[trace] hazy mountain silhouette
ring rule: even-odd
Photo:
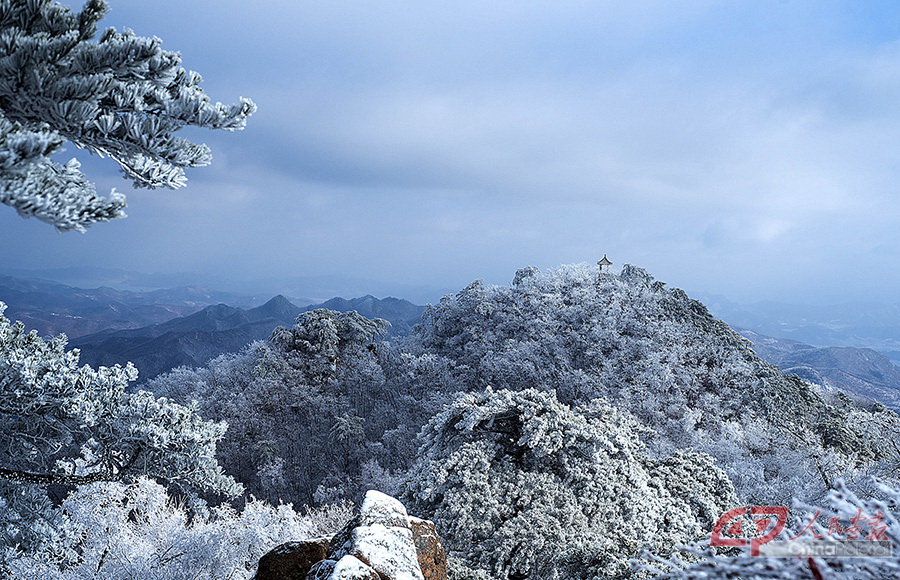
[[[754,351],[763,359],[778,366],[783,372],[793,374],[829,389],[839,389],[851,394],[877,400],[890,407],[900,410],[900,369],[886,356],[872,349],[849,347],[816,347],[794,340],[773,338],[749,330],[737,328],[738,332],[752,342]]]
[[[752,329],[764,335],[796,340],[819,347],[836,346],[874,349],[896,362],[900,362],[900,304],[889,304],[856,302],[832,305],[794,304],[765,301],[749,304],[739,304],[720,296],[697,293],[690,293],[694,297],[700,299],[714,315],[736,327]]]
[[[300,313],[317,308],[325,308],[341,311],[355,310],[369,318],[383,318],[392,323],[390,333],[394,335],[407,334],[420,317],[425,308],[397,298],[379,299],[369,296],[352,299],[334,298],[322,304],[300,308],[280,294],[260,306],[247,310],[222,304],[209,306],[190,315],[136,329],[103,331],[72,340],[69,346],[80,349],[82,362],[95,366],[132,363],[139,369],[141,379],[149,379],[178,366],[200,366],[219,355],[237,351],[253,341],[266,339],[277,326],[291,327]]]
[[[197,287],[188,287],[150,292],[132,292],[116,290],[106,287],[83,289],[45,280],[0,276],[0,300],[7,305],[6,316],[11,319],[23,322],[28,329],[37,330],[40,335],[49,336],[64,333],[71,338],[89,334],[108,329],[130,329],[158,323],[188,314],[211,303],[224,300],[239,302],[241,297]]]

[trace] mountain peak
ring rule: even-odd
[[[265,307],[274,306],[279,307],[290,306],[294,305],[283,295],[279,294],[272,298],[263,305]]]
[[[300,313],[301,309],[288,300],[285,296],[279,294],[272,298],[264,304],[260,306],[247,311],[247,315],[253,320],[261,320],[267,318],[274,318],[285,323],[291,324]]]
[[[244,313],[242,309],[221,303],[206,307],[192,315],[182,318],[178,318],[159,325],[160,329],[167,331],[204,330],[209,331],[220,330],[236,326],[246,322]]]

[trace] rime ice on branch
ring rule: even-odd
[[[160,39],[138,36],[129,30],[106,29],[94,43],[98,23],[109,10],[105,0],[89,0],[79,14],[52,0],[0,0],[0,201],[15,208],[24,217],[35,217],[60,229],[82,231],[93,223],[124,217],[125,196],[114,191],[107,197],[99,196],[80,170],[76,159],[61,165],[50,158],[67,140],[92,153],[112,158],[137,188],[180,187],[187,183],[183,168],[207,165],[211,159],[209,147],[173,135],[186,125],[229,130],[240,130],[257,107],[247,98],[231,106],[212,102],[200,87],[201,75],[182,68],[180,54],[162,49]]]

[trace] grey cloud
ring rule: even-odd
[[[85,236],[65,239],[8,214],[0,218],[6,243],[0,260],[39,263],[91,263],[132,268],[137,262],[175,269],[233,268],[254,276],[266,268],[354,273],[454,286],[478,277],[506,283],[516,267],[582,261],[608,250],[617,262],[636,262],[673,284],[748,297],[819,291],[820,274],[839,256],[856,264],[853,275],[837,272],[829,280],[858,293],[853,277],[875,279],[886,296],[895,277],[884,275],[885,257],[870,248],[896,246],[899,114],[894,106],[900,69],[900,51],[883,25],[875,24],[870,10],[815,2],[465,2],[445,3],[260,1],[251,10],[232,0],[140,3],[112,0],[111,23],[161,37],[203,75],[212,98],[228,102],[243,94],[261,105],[244,134],[197,134],[214,148],[214,165],[190,172],[185,192],[132,192],[128,221],[97,227]],[[108,164],[89,165],[101,184],[127,189]]]

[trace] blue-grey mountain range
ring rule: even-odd
[[[883,354],[896,363],[900,363],[900,304],[853,302],[832,305],[794,304],[766,301],[750,304],[739,304],[720,296],[692,292],[691,296],[702,301],[713,315],[728,322],[732,326],[750,329],[769,336],[795,340],[818,347],[835,346],[873,349]]]
[[[7,305],[6,315],[9,319],[22,321],[28,329],[36,330],[41,336],[51,336],[63,333],[72,338],[105,330],[139,328],[190,314],[210,304],[222,302],[249,306],[250,297],[195,286],[140,292],[116,290],[110,287],[78,288],[51,281],[0,275],[0,300]]]
[[[141,372],[141,379],[149,379],[178,366],[201,366],[221,354],[238,351],[249,343],[269,337],[277,326],[291,327],[300,313],[319,308],[342,311],[356,311],[368,318],[382,318],[392,323],[387,336],[405,335],[420,319],[425,308],[397,298],[378,299],[370,295],[353,299],[334,298],[321,304],[298,307],[280,294],[260,306],[247,310],[222,304],[209,306],[191,315],[136,329],[109,330],[73,339],[69,346],[81,350],[81,361],[94,366],[133,363]]]
[[[45,336],[66,333],[71,347],[80,349],[82,362],[96,366],[135,363],[143,381],[178,366],[201,366],[219,354],[238,351],[250,342],[268,337],[276,326],[291,326],[300,313],[316,308],[358,312],[369,318],[382,318],[391,322],[390,336],[406,335],[420,319],[425,307],[397,298],[378,299],[370,295],[352,299],[334,298],[314,305],[280,295],[263,302],[259,296],[214,290],[199,285],[136,291],[100,287],[91,289],[78,288],[40,278],[0,275],[0,300],[7,304],[6,316]],[[894,364],[898,350],[878,351],[853,345],[900,345],[900,309],[883,305],[847,305],[829,308],[767,303],[745,307],[715,296],[704,298],[712,312],[739,330],[763,359],[828,389],[840,389],[857,396],[874,398],[893,408],[900,408],[900,369]],[[113,278],[120,274],[133,281],[136,275],[107,270],[72,269],[45,273],[57,276]],[[807,342],[795,337],[810,337]]]
[[[828,390],[838,389],[859,397],[875,399],[894,409],[900,410],[900,369],[888,357],[872,349],[851,347],[817,347],[794,340],[773,338],[750,330],[734,327],[740,334],[751,341],[753,350],[763,359],[778,366],[783,372],[797,375]]]
[[[455,292],[456,289],[424,284],[411,284],[343,275],[327,275],[305,276],[287,272],[277,273],[263,279],[234,279],[224,274],[204,274],[192,272],[150,274],[128,270],[92,267],[74,267],[33,270],[7,268],[0,265],[0,275],[59,283],[78,288],[91,288],[102,287],[135,293],[151,293],[155,291],[185,288],[217,289],[218,294],[231,296],[218,301],[245,308],[260,305],[273,296],[280,294],[288,297],[296,304],[306,305],[323,302],[335,296],[400,296],[417,304],[436,302],[445,294]],[[216,303],[208,301],[205,305]]]

